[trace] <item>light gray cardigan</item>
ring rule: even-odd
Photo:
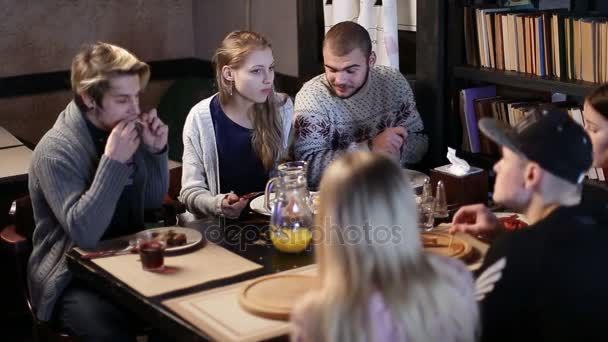
[[[83,116],[74,102],[70,102],[52,127],[43,137],[35,148],[29,173],[29,192],[31,197],[36,225],[33,237],[33,249],[28,265],[28,283],[32,301],[38,318],[44,321],[50,320],[55,303],[72,278],[65,259],[65,253],[75,245],[85,248],[95,247],[111,222],[116,205],[132,171],[127,165],[104,156],[99,157]],[[137,220],[143,224],[143,209],[160,207],[168,188],[168,153],[150,154],[141,146],[132,158],[137,168],[133,184],[136,195],[133,205],[138,215]]]
[[[180,199],[186,206],[188,211],[198,218],[213,215],[221,215],[221,202],[226,194],[220,194],[218,155],[214,129],[210,109],[211,101],[216,94],[196,104],[189,113],[183,129],[183,140],[184,148],[182,164],[182,187],[180,193]],[[289,135],[293,124],[293,104],[290,98],[281,106],[279,111],[283,121],[283,127],[284,149],[288,148]]]

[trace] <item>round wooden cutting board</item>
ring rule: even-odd
[[[424,250],[449,257],[453,257],[463,259],[470,255],[472,251],[472,246],[465,241],[455,235],[450,245],[451,235],[446,233],[441,233],[425,232],[421,234]]]
[[[296,301],[303,295],[314,287],[317,281],[316,277],[301,275],[275,275],[264,277],[257,279],[242,288],[239,298],[239,303],[245,310],[255,315],[270,319],[287,320]]]

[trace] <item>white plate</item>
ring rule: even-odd
[[[156,232],[161,233],[172,230],[176,233],[182,233],[186,235],[186,239],[187,241],[185,245],[169,247],[166,248],[166,251],[169,252],[178,251],[190,248],[202,242],[202,234],[198,231],[194,229],[181,227],[162,227],[160,228],[153,228],[139,232],[135,235],[136,239],[137,237],[149,235]]]
[[[415,170],[407,169],[403,169],[404,173],[409,177],[411,185],[415,192],[415,190],[422,187],[427,179],[429,179],[429,176],[421,172]]]
[[[266,216],[270,216],[270,212],[264,207],[264,194],[259,195],[261,196],[256,197],[250,201],[249,205],[252,210],[258,213]],[[274,200],[274,194],[273,192],[270,196],[270,200]]]
[[[249,204],[250,208],[255,212],[266,216],[270,216],[270,212],[264,207],[264,194],[261,194],[261,195],[251,200]],[[271,202],[274,198],[275,194],[271,193],[269,197],[270,197]],[[318,192],[310,192],[311,195],[317,194]]]

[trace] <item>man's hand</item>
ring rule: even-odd
[[[168,134],[168,126],[163,123],[157,115],[156,109],[153,109],[148,112],[141,114],[140,119],[142,126],[142,139],[144,144],[150,152],[157,153],[163,150],[167,144]]]
[[[372,151],[387,154],[393,156],[396,154],[398,154],[407,136],[407,132],[405,128],[400,126],[398,127],[391,127],[387,128],[382,132],[372,139]]]
[[[475,236],[480,235],[493,236],[501,230],[502,226],[496,216],[483,204],[476,204],[461,207],[455,214],[452,221],[452,225],[449,231],[452,234],[459,232],[464,232]]]
[[[240,198],[235,194],[231,192],[223,199],[221,204],[221,208],[223,215],[230,219],[234,219],[238,218],[249,201],[245,198]]]
[[[139,146],[140,140],[134,122],[121,121],[112,129],[105,147],[104,154],[109,158],[120,162],[125,163],[131,158]]]

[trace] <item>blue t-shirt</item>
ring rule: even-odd
[[[253,130],[240,126],[229,118],[224,112],[220,105],[219,96],[216,95],[211,101],[210,106],[210,111],[215,133],[219,164],[220,193],[227,193],[231,191],[241,196],[251,192],[259,191],[263,191],[268,180],[268,173],[265,169],[261,160],[253,149],[252,142],[252,138]]]

